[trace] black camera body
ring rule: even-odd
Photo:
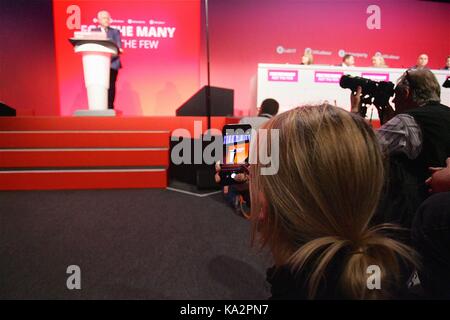
[[[382,108],[388,105],[390,97],[394,96],[394,90],[395,84],[389,81],[381,81],[377,82],[366,78],[355,76],[347,75],[343,75],[340,80],[340,86],[345,89],[347,88],[351,90],[352,92],[356,92],[358,86],[362,87],[362,103],[366,105],[369,104],[374,104],[378,108]],[[365,117],[367,109],[365,106],[361,108],[361,114]]]
[[[446,80],[444,82],[442,86],[445,88],[450,88],[450,76],[448,76]]]

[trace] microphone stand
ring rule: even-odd
[[[208,0],[205,0],[205,23],[206,41],[206,45],[207,67],[207,85],[205,95],[206,93],[206,107],[207,121],[207,125],[208,133],[211,128],[211,92],[210,87],[211,83],[210,78],[210,51],[209,28],[209,19]]]

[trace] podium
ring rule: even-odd
[[[83,68],[88,100],[88,109],[76,110],[74,115],[81,116],[116,116],[115,110],[108,108],[108,95],[110,72],[111,56],[118,54],[119,50],[115,43],[108,39],[92,38],[88,39],[76,38],[70,38],[69,41],[74,47],[74,52],[82,55]]]

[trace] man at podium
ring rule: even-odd
[[[108,38],[116,44],[119,49],[118,55],[111,57],[110,78],[110,83],[108,93],[108,109],[114,109],[115,91],[115,86],[118,74],[119,69],[122,67],[119,54],[123,52],[122,47],[120,31],[116,29],[110,27],[111,17],[108,11],[103,10],[99,11],[97,17],[100,24],[100,28],[94,31],[102,31],[106,33]]]

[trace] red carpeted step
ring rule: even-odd
[[[0,190],[58,190],[81,189],[115,189],[138,188],[167,188],[167,173],[165,169],[116,169],[114,170],[65,170],[19,171],[0,171]]]
[[[0,130],[49,130],[53,131],[62,130],[142,130],[167,130],[168,125],[173,124],[177,120],[172,117],[12,117],[8,118],[4,116],[0,121]]]
[[[125,167],[136,166],[159,166],[168,167],[169,163],[168,148],[134,148],[112,149],[87,149],[6,149],[0,150],[0,168],[47,168],[76,167],[105,167],[109,166],[114,167],[121,166]]]
[[[201,122],[201,131],[204,132],[207,128],[207,117],[178,117],[163,116],[159,117],[0,117],[0,131],[24,131],[28,130],[35,131],[44,131],[73,130],[77,131],[88,130],[157,130],[172,131],[176,129],[183,128],[189,130],[193,135],[194,124],[195,120]],[[236,123],[240,119],[229,117],[212,117],[211,122],[212,128],[222,129],[223,125],[230,123]]]
[[[88,189],[119,188],[167,188],[167,169],[169,165],[169,151],[170,135],[183,136],[196,136],[205,132],[207,125],[206,117],[56,117],[0,117],[0,190]],[[220,131],[225,124],[238,122],[238,118],[214,117],[211,120],[212,127]],[[76,170],[72,168],[84,168]]]
[[[97,147],[101,148],[110,147],[169,147],[170,135],[169,131],[0,131],[0,148],[74,148]]]

